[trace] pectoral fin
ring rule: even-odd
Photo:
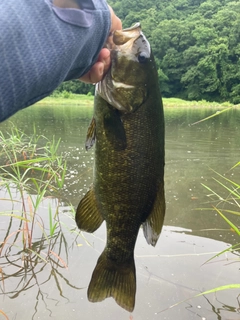
[[[94,118],[95,117],[93,117],[88,128],[87,135],[85,143],[85,147],[87,151],[94,145],[96,137],[96,122]]]
[[[79,229],[83,231],[85,231],[91,233],[98,229],[104,220],[97,206],[94,190],[92,189],[91,188],[80,202],[77,208],[76,215],[75,219]]]
[[[121,118],[120,113],[118,110],[109,108],[108,112],[104,115],[104,128],[106,136],[109,142],[111,143],[112,147],[116,150],[123,150],[125,149],[127,144],[125,131]]]
[[[151,213],[143,224],[143,232],[148,244],[155,246],[158,240],[163,224],[165,213],[165,200],[164,189],[164,185],[165,184],[161,183],[159,185],[157,194]]]

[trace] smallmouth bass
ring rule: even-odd
[[[108,297],[113,297],[120,306],[131,312],[135,308],[136,278],[134,258],[134,249],[140,226],[142,225],[145,238],[149,244],[155,246],[162,228],[165,212],[164,179],[164,118],[162,101],[158,83],[158,77],[153,55],[149,43],[141,30],[139,22],[132,27],[119,31],[115,31],[113,35],[113,43],[111,47],[112,66],[102,81],[97,84],[94,105],[94,115],[87,133],[86,148],[89,149],[95,142],[95,157],[93,186],[79,203],[76,214],[76,222],[80,230],[94,232],[105,219],[107,231],[107,241],[105,249],[98,260],[91,279],[88,290],[88,300],[94,302],[101,301]]]

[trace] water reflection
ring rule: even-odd
[[[137,292],[135,312],[131,315],[122,310],[110,299],[98,304],[92,304],[87,301],[87,287],[97,259],[105,244],[105,228],[104,224],[94,235],[84,234],[84,238],[75,233],[75,226],[68,203],[71,202],[75,207],[88,189],[92,180],[93,153],[84,151],[85,134],[92,112],[90,107],[55,107],[45,106],[25,110],[11,118],[12,122],[29,134],[33,132],[33,128],[29,125],[34,119],[37,132],[50,138],[55,135],[56,140],[61,137],[62,141],[60,148],[68,163],[68,170],[59,208],[61,225],[50,239],[51,254],[40,228],[36,224],[33,245],[34,252],[26,255],[18,243],[20,234],[13,234],[14,230],[22,228],[21,222],[8,217],[1,218],[0,232],[3,243],[14,239],[14,245],[9,249],[4,245],[0,259],[1,283],[0,310],[4,311],[10,319],[49,319],[50,317],[58,319],[92,319],[96,318],[101,319],[185,319],[239,319],[239,290],[230,290],[189,300],[171,308],[175,304],[214,287],[239,282],[239,252],[227,253],[206,264],[203,264],[211,257],[239,241],[237,235],[231,230],[223,219],[213,210],[201,210],[219,202],[202,184],[214,189],[219,195],[223,192],[220,186],[212,179],[215,175],[211,168],[222,173],[228,178],[237,180],[239,176],[239,168],[228,170],[239,161],[240,141],[236,134],[240,118],[240,111],[233,110],[210,120],[194,126],[188,125],[212,114],[210,109],[169,109],[165,110],[166,120],[166,169],[165,179],[167,206],[167,211],[164,229],[156,249],[146,245],[141,229],[136,247]],[[42,206],[39,215],[48,230],[48,220],[45,216],[49,203],[54,210],[57,204],[54,199],[46,199]],[[12,203],[1,200],[1,211],[12,211],[19,210],[17,201],[12,208]],[[8,130],[9,121],[1,124],[1,130]],[[239,225],[237,217],[233,217],[233,222]],[[2,193],[0,199],[7,198]]]
[[[44,290],[44,285],[51,283],[54,287],[56,295],[62,297],[68,302],[70,301],[63,291],[63,283],[75,290],[83,289],[75,285],[73,281],[69,281],[68,277],[64,275],[64,271],[68,268],[69,256],[72,247],[78,244],[79,233],[76,229],[73,217],[69,212],[70,208],[60,207],[58,199],[47,198],[42,202],[33,222],[34,224],[33,229],[26,230],[27,225],[23,219],[16,218],[22,209],[22,203],[17,193],[15,199],[7,199],[5,193],[1,190],[0,198],[4,200],[4,211],[9,214],[1,218],[1,236],[3,240],[0,246],[1,284],[1,288],[2,294],[12,300],[16,301],[21,300],[25,296],[31,296],[35,298],[32,299],[31,313],[23,319],[34,319],[36,314],[38,314],[40,301],[44,304],[51,315],[51,308],[48,307],[49,303],[48,292]],[[58,211],[60,222],[55,229],[54,233],[50,236],[48,235],[50,228],[48,218],[49,214],[48,210],[50,206],[54,212]],[[51,298],[54,303],[58,303],[59,299]],[[70,243],[68,234],[74,235]],[[23,237],[29,237],[31,233],[31,239],[23,240]],[[25,247],[25,241],[30,242]],[[30,201],[28,198],[28,205],[31,206]],[[14,195],[14,190],[10,193]]]

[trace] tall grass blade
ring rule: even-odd
[[[214,178],[214,180],[224,188],[229,191],[229,193],[233,195],[237,198],[239,198],[240,196],[236,191],[231,189],[218,180]],[[239,188],[239,185],[235,184],[231,181],[231,183]],[[230,181],[227,179],[226,179],[226,180]]]
[[[220,291],[232,289],[238,289],[240,288],[240,284],[230,284],[228,285],[220,286],[206,291],[202,292],[184,300],[178,302],[159,312],[158,313],[158,314],[173,308],[194,298],[195,298],[212,293],[214,293]]]
[[[195,297],[203,296],[204,295],[217,292],[220,291],[232,289],[239,289],[240,287],[240,283],[238,284],[232,284],[221,286],[205,291],[194,296]]]
[[[191,124],[191,126],[195,125],[210,119],[215,117],[223,113],[232,109],[233,109],[233,107],[229,107],[221,111],[216,111],[216,113],[212,115],[198,121]]]
[[[56,257],[62,264],[67,270],[68,268],[68,266],[67,265],[61,257],[57,254],[51,250],[50,249],[50,253]]]
[[[239,250],[240,248],[239,249],[240,244],[239,243],[234,245],[233,245],[226,249],[218,253],[203,263],[202,265],[204,265],[211,261],[217,257],[218,257],[223,254],[227,252],[233,251],[235,250]]]
[[[1,310],[0,309],[0,314],[2,314],[5,318],[6,320],[10,320],[9,319],[5,313]]]
[[[26,217],[19,216],[14,214],[8,213],[0,213],[0,216],[7,216],[12,217],[16,219],[22,220],[26,222],[30,222],[30,220],[25,218]]]
[[[18,161],[16,162],[10,163],[6,165],[2,165],[1,168],[12,167],[27,166],[37,163],[41,162],[52,161],[56,159],[56,157],[52,158],[53,157],[39,157],[35,159],[34,159]],[[40,169],[36,167],[36,168],[34,167],[35,170]]]
[[[205,187],[208,191],[213,192],[211,193],[215,195],[221,200],[223,200],[223,198],[210,188],[204,184],[202,182],[201,185]]]
[[[49,220],[50,236],[52,237],[54,235],[56,228],[58,224],[56,221],[54,224],[54,217],[52,215],[52,209],[50,203],[49,206]]]
[[[221,217],[225,220],[238,235],[239,237],[240,235],[240,231],[227,217],[219,210],[215,207],[213,207]]]
[[[39,258],[45,263],[48,263],[48,261],[42,257],[39,253],[31,249],[27,249],[34,254]]]
[[[240,162],[238,162],[238,163],[234,165],[231,169],[233,169],[240,165]]]

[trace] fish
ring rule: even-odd
[[[88,300],[92,302],[99,302],[109,297],[113,297],[118,305],[130,312],[134,311],[136,291],[136,271],[134,259],[134,250],[140,227],[142,226],[144,235],[148,244],[155,246],[158,240],[164,220],[165,212],[164,177],[164,116],[162,100],[158,80],[158,74],[150,44],[142,31],[140,23],[129,28],[115,31],[112,36],[111,53],[111,67],[101,82],[97,83],[94,101],[94,114],[88,130],[85,147],[88,151],[95,143],[95,150],[93,174],[93,185],[80,202],[76,211],[76,224],[80,230],[92,233],[99,228],[103,221],[106,221],[107,236],[105,249],[100,256],[94,269],[88,289]]]

